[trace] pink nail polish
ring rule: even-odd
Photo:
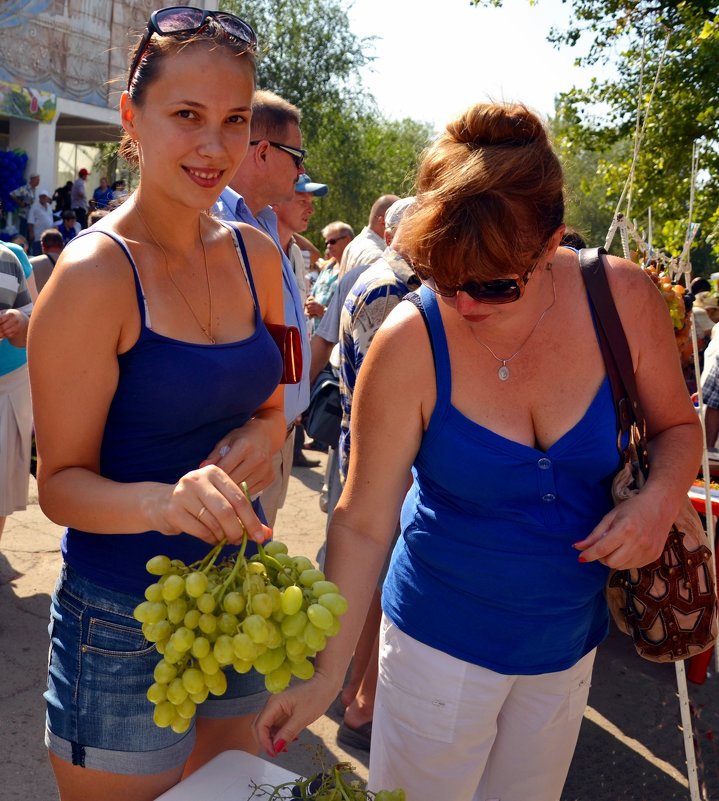
[[[284,740],[280,739],[273,743],[274,750],[278,754],[283,752],[287,750],[287,745]]]

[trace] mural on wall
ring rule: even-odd
[[[50,93],[69,99],[101,106],[117,106],[127,65],[127,56],[129,48],[128,31],[143,32],[149,13],[157,4],[151,0],[5,0],[0,6],[0,51],[4,55],[0,64],[0,80]]]
[[[0,114],[46,123],[52,122],[56,114],[57,108],[57,98],[54,94],[34,89],[28,89],[17,84],[13,84],[0,80]]]

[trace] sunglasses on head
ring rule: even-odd
[[[499,305],[515,302],[522,297],[527,283],[537,265],[536,262],[524,275],[516,278],[503,278],[486,281],[469,281],[458,286],[450,287],[438,284],[430,274],[422,269],[415,266],[415,273],[422,283],[432,291],[441,296],[450,298],[456,296],[458,292],[464,292],[477,302]]]
[[[290,146],[270,140],[254,140],[249,142],[250,146],[254,146],[263,141],[267,141],[270,146],[283,151],[291,156],[298,170],[303,167],[304,162],[306,155],[306,151],[303,149]]]
[[[326,245],[331,246],[335,245],[337,242],[345,238],[347,238],[347,235],[342,235],[337,237],[325,240]]]
[[[156,10],[151,14],[145,33],[134,58],[129,72],[128,85],[129,90],[138,67],[144,55],[152,35],[184,37],[199,33],[213,21],[230,37],[246,45],[246,50],[254,52],[257,46],[256,34],[251,26],[238,17],[229,13],[212,11],[186,6],[175,6]]]

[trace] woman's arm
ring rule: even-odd
[[[301,730],[325,711],[341,687],[347,667],[363,625],[376,582],[396,527],[410,469],[420,445],[424,427],[434,401],[434,373],[428,339],[419,314],[410,304],[402,304],[390,316],[376,336],[359,373],[352,409],[352,442],[348,479],[331,519],[325,571],[328,579],[335,582],[348,602],[348,613],[343,617],[340,633],[329,639],[326,649],[316,657],[314,678],[270,700],[254,725],[261,744],[271,756],[278,741],[291,742]]]
[[[246,482],[250,491],[254,495],[269,486],[275,478],[272,463],[272,455],[282,447],[286,436],[286,424],[284,414],[284,388],[281,384],[256,411],[252,418],[243,426],[230,432],[218,442],[202,465],[214,464],[223,470],[237,483]],[[282,266],[278,249],[270,238],[248,225],[241,225],[241,232],[245,242],[262,318],[265,323],[284,324],[284,310],[282,282]]]
[[[39,453],[38,483],[42,510],[56,523],[102,534],[141,532],[154,529],[170,535],[184,531],[213,544],[224,536],[231,542],[241,542],[243,533],[239,515],[253,538],[266,539],[267,529],[260,524],[238,486],[214,465],[187,474],[175,486],[152,482],[121,484],[99,476],[101,444],[109,407],[117,386],[119,372],[117,354],[128,349],[137,339],[139,322],[133,283],[126,261],[116,245],[103,237],[87,236],[68,247],[58,261],[53,278],[40,297],[30,322],[29,363],[35,424]],[[212,512],[198,521],[196,516],[203,506]]]
[[[631,350],[640,400],[647,422],[650,458],[650,476],[641,493],[612,510],[585,540],[576,544],[586,561],[600,560],[612,568],[636,567],[649,563],[658,557],[683,499],[696,476],[701,457],[702,443],[701,427],[682,375],[672,324],[663,298],[646,274],[630,262],[610,256],[608,275],[610,286]]]

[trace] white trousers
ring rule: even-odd
[[[368,786],[373,790],[404,788],[410,801],[559,801],[572,758],[588,696],[596,648],[568,670],[532,676],[506,676],[460,660],[410,638],[383,616],[380,634],[380,667],[373,722]]]

